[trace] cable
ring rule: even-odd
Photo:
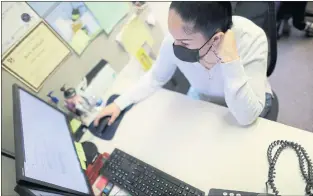
[[[8,158],[15,159],[15,156],[11,153],[3,149],[1,149],[1,155],[2,155]]]
[[[294,142],[279,140],[272,142],[268,148],[267,155],[269,165],[268,180],[266,184],[267,189],[269,185],[275,195],[275,196],[279,196],[279,192],[274,182],[276,172],[275,171],[275,166],[277,162],[279,156],[284,149],[288,148],[292,148],[296,153],[298,157],[299,161],[300,169],[302,176],[306,182],[305,193],[308,196],[313,196],[313,169],[312,162],[307,153],[305,149],[300,145]],[[278,147],[274,155],[274,157],[272,152],[275,147]]]

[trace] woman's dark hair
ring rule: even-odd
[[[209,38],[217,31],[225,32],[232,27],[232,10],[230,2],[210,2],[202,1],[204,2],[192,1],[173,1],[170,6],[170,9],[174,9],[181,17],[185,22],[189,22],[194,25],[192,31],[199,31]]]

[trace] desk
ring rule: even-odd
[[[265,192],[265,181],[267,181],[268,165],[266,156],[268,145],[275,140],[291,140],[301,144],[313,159],[313,134],[308,132],[263,119],[258,119],[256,123],[248,127],[239,127],[227,108],[210,103],[192,99],[184,95],[164,90],[160,90],[152,96],[132,108],[124,117],[112,141],[104,141],[93,136],[88,132],[83,136],[82,141],[90,141],[96,144],[100,152],[112,152],[114,148],[119,148],[149,164],[206,192],[211,188],[220,188],[256,192]],[[277,172],[276,183],[281,194],[303,195],[305,186],[299,168],[297,156],[292,150],[285,150],[277,162]],[[129,85],[130,80],[125,82]]]

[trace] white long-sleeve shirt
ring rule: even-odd
[[[238,16],[233,16],[233,25],[232,30],[235,36],[238,52],[241,59],[228,63],[216,64],[212,69],[208,70],[199,63],[192,63],[184,62],[175,57],[172,44],[175,41],[171,35],[166,36],[161,46],[158,58],[150,70],[142,77],[138,83],[119,97],[115,102],[122,110],[131,104],[136,103],[151,95],[169,81],[178,67],[188,80],[192,87],[202,94],[201,98],[204,100],[228,106],[229,110],[237,120],[239,124],[245,125],[253,123],[261,113],[265,105],[265,96],[266,92],[271,93],[271,89],[266,76],[268,52],[268,44],[265,32],[251,21],[245,18]]]

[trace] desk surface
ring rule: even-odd
[[[313,159],[313,134],[308,132],[259,118],[256,123],[248,127],[240,127],[226,108],[207,102],[193,100],[186,96],[161,89],[152,96],[134,107],[125,116],[119,127],[115,136],[112,141],[104,141],[93,136],[88,132],[83,136],[82,141],[93,141],[101,152],[112,152],[114,148],[119,148],[132,155],[171,175],[180,179],[206,192],[211,188],[220,188],[256,192],[265,192],[265,184],[267,180],[268,166],[266,154],[269,144],[275,140],[290,140],[301,144]],[[281,194],[297,194],[303,195],[305,185],[300,173],[297,155],[291,150],[285,150],[277,162],[277,170],[276,181],[277,187]]]

